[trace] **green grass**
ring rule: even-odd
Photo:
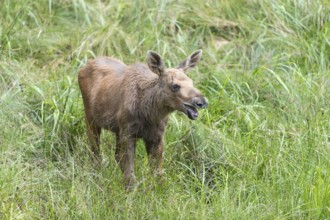
[[[192,0],[172,1],[119,1],[63,0],[59,1],[27,0],[2,0],[0,6],[0,219],[330,219],[330,114],[329,110],[330,88],[330,3],[324,0],[306,1],[299,0],[203,1]],[[123,190],[122,175],[114,160],[114,137],[109,133],[102,133],[102,150],[104,165],[98,169],[94,169],[88,158],[88,149],[82,101],[77,83],[77,71],[90,58],[103,55],[118,57],[128,63],[145,61],[147,50],[156,50],[165,58],[167,66],[176,66],[185,56],[199,48],[204,51],[202,60],[198,68],[189,75],[208,98],[209,108],[201,112],[199,119],[192,122],[180,113],[172,114],[166,132],[164,161],[165,175],[163,184],[159,186],[148,171],[146,154],[141,142],[137,145],[136,172],[139,181],[137,189],[129,194]]]

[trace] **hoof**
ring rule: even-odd
[[[124,185],[125,191],[134,191],[132,190],[136,189],[137,185],[136,178],[135,176],[131,176],[133,177],[127,178],[123,181],[125,182]]]

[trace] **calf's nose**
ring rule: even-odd
[[[208,104],[205,98],[203,97],[199,98],[201,97],[196,97],[194,98],[193,99],[193,105],[194,103],[195,107],[200,108],[205,108],[209,105]]]

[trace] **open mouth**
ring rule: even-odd
[[[184,104],[185,112],[189,118],[189,119],[194,120],[198,117],[198,110],[193,106],[189,104]]]

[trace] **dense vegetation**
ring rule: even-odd
[[[227,219],[330,219],[330,114],[329,110],[330,88],[330,4],[328,0],[281,0],[277,1],[249,0],[205,0],[156,1],[86,0],[1,0],[0,6],[0,219]],[[209,99],[209,108],[201,111],[199,119],[193,122],[180,113],[172,114],[166,133],[164,161],[165,175],[162,185],[158,184],[148,171],[146,152],[143,146],[139,141],[136,160],[136,171],[139,182],[137,189],[129,194],[123,190],[122,175],[114,160],[114,137],[109,133],[102,133],[102,152],[104,159],[102,167],[95,169],[89,161],[82,102],[77,83],[77,71],[90,58],[102,55],[118,57],[128,63],[145,61],[146,51],[150,49],[157,51],[165,58],[167,66],[174,66],[187,55],[199,48],[204,49],[203,58],[198,68],[189,74],[197,86]]]

